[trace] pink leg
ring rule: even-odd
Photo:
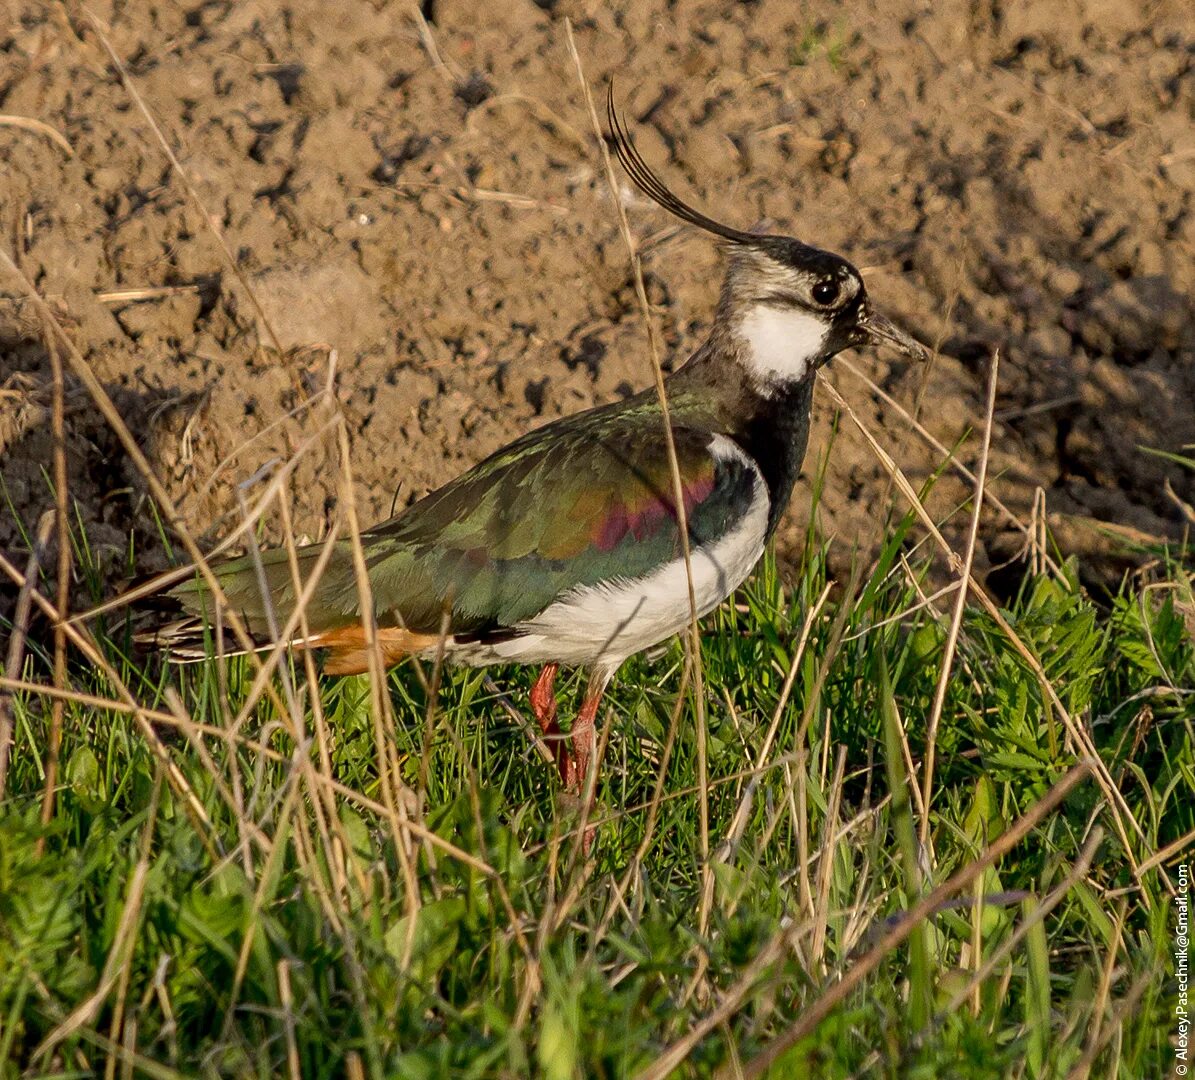
[[[597,714],[608,677],[593,673],[587,686],[582,705],[570,732],[572,751],[566,758],[565,788],[568,795],[578,800],[583,797],[592,770],[594,784],[589,803],[590,809],[596,796],[597,772],[601,764],[594,759]],[[596,825],[588,824],[582,837],[582,852],[588,856],[596,834]]]
[[[595,690],[592,686],[587,689],[581,708],[573,724],[570,738],[572,751],[565,759],[566,768],[564,779],[566,789],[572,794],[578,796],[582,794],[592,765],[595,736],[596,717],[604,688],[604,681]]]
[[[567,759],[568,755],[557,722],[557,703],[554,691],[554,684],[559,665],[555,663],[549,663],[544,666],[530,693],[530,704],[537,721],[555,756],[562,782],[566,781]]]
[[[547,735],[557,730],[556,722],[557,704],[554,692],[554,683],[558,670],[558,664],[550,663],[543,667],[530,692],[530,703],[534,714],[544,734]]]

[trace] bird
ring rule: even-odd
[[[791,237],[738,229],[713,219],[677,196],[646,163],[615,107],[612,88],[607,100],[610,145],[635,187],[674,217],[716,239],[725,250],[725,277],[706,339],[663,381],[677,472],[670,461],[663,407],[655,386],[617,401],[561,418],[523,435],[396,515],[360,533],[378,651],[387,669],[407,657],[434,658],[465,665],[520,664],[541,667],[528,697],[531,710],[551,747],[564,791],[579,797],[587,782],[596,785],[595,724],[603,694],[623,661],[684,631],[695,614],[705,616],[730,596],[757,564],[789,503],[807,447],[816,373],[839,352],[852,347],[889,346],[910,359],[926,360],[926,348],[875,309],[859,271],[845,258]],[[370,656],[352,543],[345,538],[297,550],[299,587],[286,548],[211,563],[224,596],[262,650],[273,647],[271,627],[286,626],[304,590],[306,633],[287,642],[291,648],[318,650],[326,676],[368,672]],[[168,595],[181,616],[142,635],[180,662],[204,659],[217,613],[213,592],[198,578],[173,586]],[[588,679],[567,737],[559,727],[555,680],[561,667],[583,669]],[[319,581],[305,584],[322,561]],[[687,529],[688,566],[680,523]]]

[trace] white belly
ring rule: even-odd
[[[686,567],[681,557],[648,575],[634,579],[616,578],[602,584],[571,589],[536,617],[518,626],[519,635],[509,640],[486,645],[449,643],[445,652],[455,660],[475,664],[507,662],[538,663],[554,662],[613,670],[626,658],[681,631],[689,624],[691,614]],[[735,527],[709,547],[689,552],[697,614],[702,616],[715,608],[746,578],[764,550],[770,504],[763,476],[756,470],[755,496],[749,508]],[[745,457],[729,440],[718,439],[715,452]]]

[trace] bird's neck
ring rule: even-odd
[[[808,440],[813,394],[814,373],[811,368],[799,378],[764,383],[754,377],[745,350],[751,346],[733,324],[720,320],[707,340],[682,368],[669,377],[666,385],[671,410],[678,421],[700,423],[733,439],[757,464],[767,484],[770,498],[769,535],[774,531],[788,502],[803,461]]]

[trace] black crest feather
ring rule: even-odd
[[[637,149],[624,122],[619,115],[614,103],[614,85],[611,79],[607,96],[607,113],[610,130],[610,138],[615,152],[625,171],[639,189],[661,207],[682,220],[733,243],[758,245],[761,237],[718,222],[691,206],[675,195],[647,164]]]

